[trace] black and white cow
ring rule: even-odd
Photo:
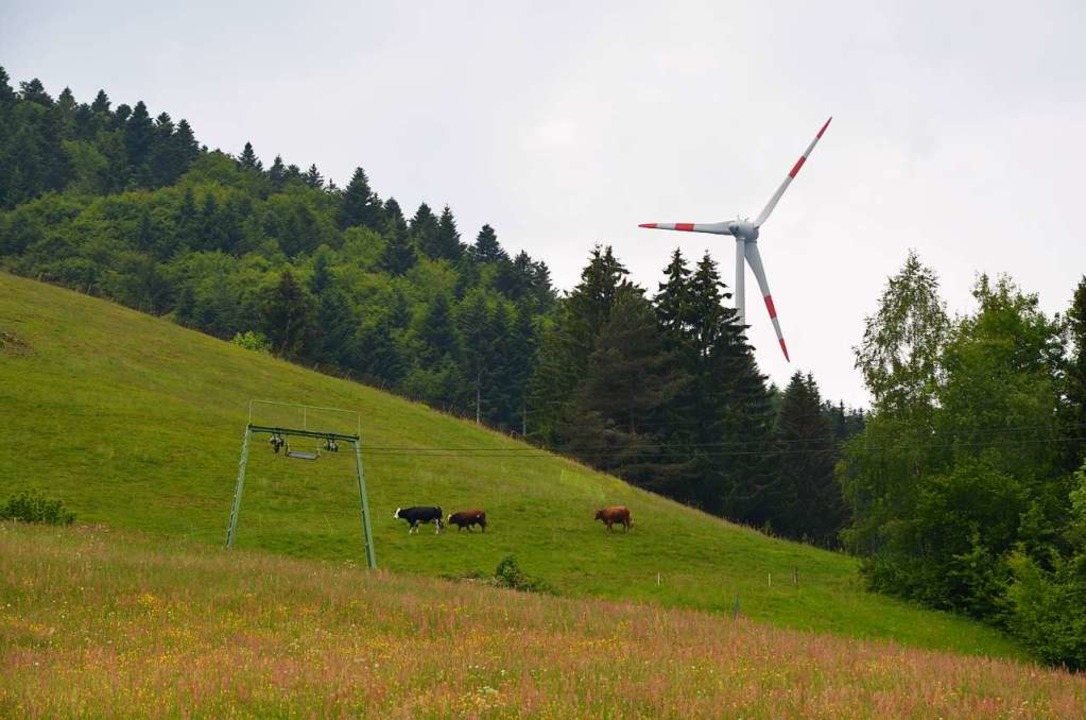
[[[410,526],[409,533],[418,531],[418,525],[428,523],[434,523],[436,527],[435,533],[439,533],[444,526],[442,508],[434,506],[415,506],[406,508],[398,508],[395,512],[393,518],[402,519],[408,522]]]

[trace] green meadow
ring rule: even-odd
[[[0,523],[0,718],[341,718],[826,718],[1078,718],[1086,704],[1086,678],[1011,661],[912,648],[900,644],[775,628],[769,623],[623,600],[568,599],[385,571],[369,572],[341,563],[288,558],[261,551],[224,552],[210,544],[85,524],[63,528]]]
[[[528,577],[546,584],[563,602],[588,599],[705,612],[720,619],[835,635],[852,641],[874,639],[910,647],[1019,660],[1025,656],[1016,645],[990,628],[864,592],[852,558],[764,536],[636,489],[616,479],[483,428],[348,380],[336,379],[105,302],[26,279],[0,273],[0,500],[21,489],[39,489],[77,514],[77,526],[105,528],[139,537],[144,553],[182,543],[208,557],[220,587],[236,583],[234,558],[278,557],[336,567],[363,583],[410,576],[433,583],[492,575],[500,560],[511,554]],[[255,399],[350,410],[361,416],[362,456],[379,574],[366,568],[353,454],[324,452],[316,461],[289,460],[261,440],[251,447],[234,551],[224,548],[250,400]],[[488,511],[487,533],[449,530],[437,536],[431,526],[409,536],[406,523],[391,517],[397,506],[436,504],[448,511],[478,507]],[[631,532],[609,532],[592,518],[596,508],[610,503],[630,506],[635,524]],[[444,583],[433,592],[471,593],[472,583]],[[18,583],[8,577],[2,590],[7,598],[18,597]],[[292,440],[292,448],[316,452],[316,441]],[[160,562],[190,563],[184,556],[165,554]],[[584,605],[588,613],[606,606]]]

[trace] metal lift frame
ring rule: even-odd
[[[253,435],[263,433],[274,436],[285,437],[292,436],[349,442],[354,448],[355,461],[360,501],[361,522],[368,567],[376,570],[376,562],[369,516],[370,517],[361,456],[361,435],[293,428],[256,425],[251,422],[247,424],[239,464],[239,469],[225,546],[229,549],[233,547],[244,485],[250,441]]]

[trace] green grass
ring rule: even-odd
[[[0,522],[0,718],[340,717],[405,718],[816,718],[1075,718],[1086,708],[1086,677],[1018,663],[777,628],[745,619],[623,601],[575,600],[501,590],[481,584],[457,583],[248,551],[228,551],[183,540],[88,525],[59,528]]]
[[[22,489],[41,489],[77,514],[77,521],[217,547],[224,544],[250,399],[262,399],[359,411],[362,419],[363,456],[377,561],[381,569],[440,578],[492,572],[503,557],[513,553],[523,571],[566,597],[638,601],[732,615],[737,597],[742,616],[775,625],[972,654],[1022,658],[1022,650],[998,633],[962,619],[925,611],[862,591],[852,558],[766,537],[633,488],[619,481],[497,434],[359,384],[330,378],[105,302],[0,273],[0,406],[0,499]],[[316,462],[286,460],[261,443],[252,447],[235,548],[365,566],[352,453],[326,454]],[[474,506],[488,510],[488,533],[422,531],[409,537],[405,522],[391,518],[396,506],[439,503],[447,512]],[[622,503],[630,506],[636,524],[630,533],[609,533],[592,517],[597,506]]]

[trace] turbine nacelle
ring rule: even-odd
[[[738,239],[748,242],[753,242],[757,240],[759,235],[759,228],[747,220],[729,222],[728,229],[730,234]]]

